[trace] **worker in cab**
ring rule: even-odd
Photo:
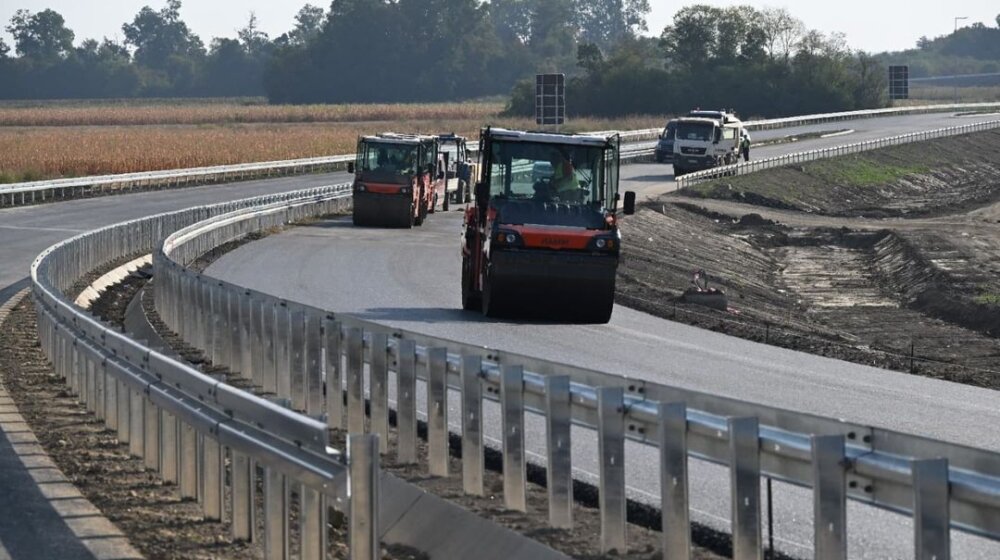
[[[748,162],[750,158],[750,149],[751,139],[749,133],[745,129],[741,129],[741,141],[740,148],[744,161]]]
[[[554,150],[549,158],[553,169],[553,174],[551,180],[551,187],[553,195],[557,197],[561,200],[572,200],[579,195],[579,187],[575,173],[575,169],[569,159],[559,150]]]

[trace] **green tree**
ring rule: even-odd
[[[531,37],[532,15],[535,6],[540,0],[492,0],[489,4],[489,14],[495,33],[500,40],[509,44],[513,43],[526,44]]]
[[[237,31],[237,35],[245,51],[252,57],[260,57],[265,56],[270,47],[270,40],[267,33],[260,31],[255,13],[251,11],[246,26]]]
[[[288,33],[288,43],[294,45],[304,45],[318,36],[321,31],[326,15],[324,9],[307,3],[295,16],[296,23],[294,29]]]
[[[10,50],[10,48],[2,38],[0,38],[0,59],[3,59],[7,57]]]
[[[580,29],[580,40],[596,45],[603,50],[608,50],[627,38],[635,37],[638,32],[647,31],[646,17],[650,11],[649,0],[577,0],[576,7],[578,25]]]
[[[723,14],[722,10],[706,5],[693,5],[682,8],[675,14],[672,25],[666,27],[661,36],[661,42],[668,57],[674,64],[687,69],[703,68],[717,52],[718,44],[718,36],[717,23]]]
[[[58,13],[50,9],[33,14],[29,10],[20,9],[15,13],[6,29],[13,35],[17,52],[21,56],[38,62],[53,63],[67,55],[73,48],[74,33],[66,27],[64,18]]]
[[[529,41],[529,48],[537,60],[536,69],[540,71],[549,72],[572,68],[575,62],[577,29],[572,19],[575,7],[574,0],[540,0],[534,5],[531,15],[531,29]]]
[[[131,23],[124,24],[122,28],[126,43],[135,49],[135,60],[142,65],[155,70],[165,70],[188,65],[178,60],[170,60],[174,57],[186,58],[203,56],[204,47],[200,39],[189,30],[187,26],[180,18],[181,0],[167,0],[166,6],[159,11],[155,11],[148,6],[143,7]]]

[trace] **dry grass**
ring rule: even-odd
[[[323,108],[327,115],[361,122],[184,125],[170,124],[131,126],[70,126],[0,127],[0,183],[103,174],[111,174],[314,157],[354,152],[357,135],[390,130],[417,133],[455,132],[476,139],[480,127],[487,123],[519,129],[536,129],[531,119],[505,119],[479,105],[470,115],[461,115],[470,104],[457,104],[453,106],[367,106],[363,111],[353,106]],[[647,128],[661,126],[666,117],[648,116],[614,120],[596,119],[577,119],[563,130],[571,131]],[[278,112],[307,114],[307,107],[275,107]],[[171,107],[154,108],[161,116],[172,114]],[[57,115],[66,115],[64,106],[47,109]],[[391,116],[386,122],[371,122],[374,115]],[[443,118],[456,113],[462,116]]]
[[[183,125],[259,123],[328,123],[433,120],[485,119],[500,113],[504,104],[483,102],[427,104],[362,104],[340,105],[278,105],[242,104],[237,102],[213,103],[170,104],[158,102],[144,105],[131,103],[110,103],[93,105],[15,106],[0,106],[0,126],[89,126]]]

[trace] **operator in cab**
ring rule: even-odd
[[[561,150],[553,150],[550,158],[550,162],[553,168],[553,174],[551,180],[551,187],[553,195],[557,197],[561,200],[569,200],[578,195],[578,191],[579,187],[576,179],[575,168],[569,160]]]

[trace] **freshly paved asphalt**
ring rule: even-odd
[[[521,325],[482,321],[482,317],[457,311],[458,215],[433,215],[424,228],[410,233],[355,230],[342,223],[299,229],[245,247],[217,263],[212,272],[246,285],[341,311],[350,311],[405,327],[495,347],[532,354],[793,409],[832,415],[1000,451],[997,416],[993,393],[856,366],[754,344],[668,322],[619,307],[611,324],[604,326]],[[137,217],[203,204],[347,181],[346,174],[336,173],[108,197],[0,210],[0,296],[12,295],[22,286],[32,260],[47,247],[74,234]],[[939,114],[855,121],[755,133],[755,140],[820,130],[855,129],[852,135],[756,149],[754,158],[996,118],[990,117],[960,118]],[[852,557],[879,558],[911,557],[910,524],[904,519],[851,506]],[[792,506],[809,494],[800,490],[780,488],[776,511],[783,513],[774,526],[784,549],[807,556],[811,509]],[[728,511],[716,492],[727,481],[724,469],[699,464],[691,486],[699,520],[725,528]],[[642,164],[625,168],[622,188],[638,190],[648,196],[673,189],[670,166]],[[998,558],[1000,548],[962,535],[954,541],[955,558]],[[639,496],[655,496],[655,477],[632,468],[629,481]],[[581,476],[587,477],[586,456],[593,455],[582,433],[574,455]],[[0,489],[16,485],[20,475],[0,466]],[[631,465],[652,464],[641,458],[648,451],[630,447],[627,458]],[[0,536],[12,525],[15,516],[0,516]],[[47,528],[42,524],[34,528],[38,538],[45,538]],[[335,287],[353,286],[338,293]]]

